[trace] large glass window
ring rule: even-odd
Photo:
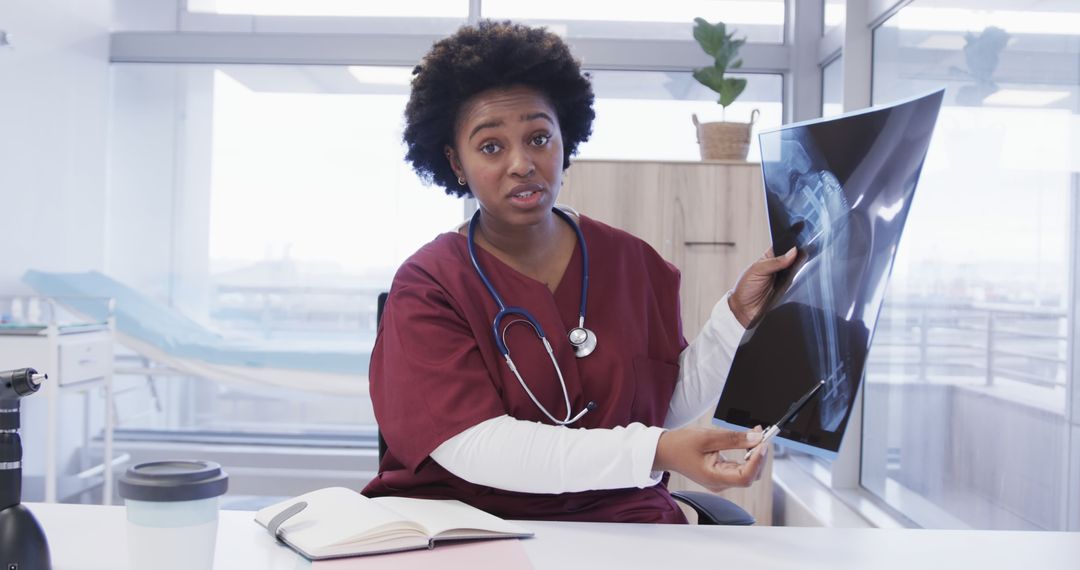
[[[874,32],[873,102],[882,104],[945,86],[946,97],[906,227],[866,375],[861,485],[919,524],[934,527],[1049,529],[1076,529],[1079,473],[1069,451],[1080,434],[1076,412],[1067,399],[1079,382],[1069,369],[1076,292],[1075,259],[1080,158],[1080,9],[1075,2],[977,2],[973,0],[918,0],[902,9]]]
[[[366,357],[374,341],[376,294],[388,289],[396,268],[414,250],[463,219],[463,202],[422,184],[405,162],[401,133],[410,69],[386,67],[120,64],[114,66],[113,152],[108,273],[208,329],[261,350],[306,351]],[[117,379],[130,395],[118,399],[119,428],[238,434],[311,434],[374,429],[370,402],[364,395],[346,397],[324,392],[316,373],[299,389],[176,379],[165,372]],[[366,366],[354,373],[357,387],[366,387]]]
[[[627,3],[613,10],[611,4],[603,2],[583,2],[572,0],[551,0],[541,3],[516,0],[481,0],[478,13],[482,18],[507,19],[546,26],[569,37],[657,39],[664,40],[689,38],[694,17],[702,17],[710,21],[723,21],[753,42],[782,43],[784,39],[785,13],[784,0],[675,0],[663,3]],[[269,16],[300,16],[392,18],[422,17],[440,19],[465,19],[469,13],[469,2],[465,0],[407,0],[386,3],[346,0],[186,0],[188,11],[199,13]]]
[[[843,103],[842,99],[843,91],[843,57],[841,56],[832,60],[822,68],[822,117],[827,117],[840,114],[843,110]]]
[[[108,235],[106,273],[210,331],[263,350],[307,350],[367,357],[374,342],[376,294],[389,288],[395,269],[411,252],[464,219],[465,203],[422,184],[404,161],[401,133],[413,57],[404,49],[386,57],[400,66],[115,63],[114,67]],[[303,486],[362,482],[373,473],[375,422],[370,400],[363,394],[344,396],[325,387],[317,374],[289,387],[268,385],[257,373],[253,383],[207,374],[196,377],[161,367],[133,352],[123,353],[126,372],[117,377],[118,450],[147,461],[179,446],[205,446],[204,452],[227,454],[237,473],[265,464],[290,470],[279,482]],[[747,121],[757,109],[756,130],[782,124],[783,83],[781,74],[738,74],[749,82],[739,100],[725,111],[716,103],[717,95],[695,82],[689,72],[593,70],[597,116],[592,139],[580,148],[582,159],[699,160],[693,119]],[[390,38],[416,33],[416,14],[439,19],[437,27],[466,17],[467,1],[425,10],[417,2],[374,8],[365,3],[188,1],[184,21],[195,28],[215,23],[216,14],[268,16],[253,23],[283,29],[292,24],[365,34],[359,26],[392,26]],[[566,36],[671,39],[692,45],[691,22],[695,15],[726,21],[753,41],[755,21],[782,38],[783,0],[746,1],[702,4],[703,9],[650,19],[656,12],[631,6],[625,21],[600,21],[556,2],[548,13],[529,13]],[[318,466],[292,469],[290,454],[309,453],[322,456],[335,479],[326,481]],[[240,495],[284,494],[287,489],[262,487],[258,477],[235,478]],[[357,386],[367,386],[366,367],[354,374]],[[490,18],[492,3],[484,2],[479,11]],[[708,11],[721,5],[745,12]],[[278,448],[264,454],[251,444]],[[754,143],[749,160],[759,156]]]
[[[463,19],[468,15],[468,0],[398,0],[394,2],[382,2],[347,0],[186,0],[188,11],[228,14],[291,16],[401,17],[422,15],[429,18],[452,17],[459,17]]]
[[[782,121],[782,78],[778,75],[738,75],[748,80],[747,87],[738,100],[725,110],[717,102],[717,95],[693,79],[689,72],[647,72],[595,71],[591,73],[596,96],[596,118],[591,139],[580,148],[580,158],[634,160],[700,160],[700,154],[691,115],[696,114],[700,121],[749,121],[754,110],[758,110],[760,115],[755,122],[749,160],[758,160],[760,153],[755,140],[758,130],[778,127]]]
[[[463,219],[463,202],[422,184],[402,158],[401,128],[410,70],[405,67],[116,64],[114,70],[113,182],[110,210],[109,273],[215,332],[265,348],[298,348],[366,354],[375,338],[375,294],[388,288],[397,266],[417,248]],[[344,398],[320,392],[318,384],[302,390],[240,385],[170,376],[163,373],[150,381],[140,375],[117,379],[128,390],[118,403],[121,430],[166,430],[175,434],[247,434],[253,437],[301,436],[374,430],[374,419],[366,397]],[[672,160],[699,160],[692,113],[702,120],[748,120],[754,108],[761,112],[755,128],[774,128],[782,122],[782,81],[779,75],[746,75],[748,86],[738,101],[724,112],[713,93],[694,81],[689,73],[593,71],[597,116],[592,139],[581,147],[581,158]],[[759,152],[751,145],[751,161]]]
[[[846,16],[846,0],[824,0],[823,13],[823,27],[822,31],[823,35],[829,33],[834,29],[844,27]]]
[[[675,0],[659,3],[649,2],[623,3],[614,8],[612,4],[605,2],[583,2],[576,0],[549,0],[544,3],[518,0],[482,0],[481,15],[486,18],[518,20],[535,24],[544,24],[571,37],[630,37],[640,39],[690,39],[694,17],[701,17],[711,22],[723,21],[741,37],[746,37],[750,42],[782,43],[784,36],[785,11],[783,0]]]

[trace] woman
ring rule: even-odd
[[[370,496],[393,494],[425,498],[455,498],[505,518],[645,522],[686,522],[663,483],[663,471],[677,471],[711,489],[749,485],[760,473],[767,447],[763,446],[745,463],[724,462],[718,450],[753,448],[761,433],[695,428],[677,429],[715,406],[741,334],[769,294],[773,273],[793,262],[795,256],[766,257],[750,267],[732,293],[719,303],[695,344],[687,346],[680,327],[677,271],[641,240],[589,218],[554,208],[569,158],[591,133],[593,92],[565,44],[553,33],[508,23],[483,22],[436,43],[415,71],[406,117],[407,158],[422,177],[456,195],[475,197],[480,208],[469,224],[437,237],[405,262],[395,277],[371,360],[371,392],[377,419],[388,446],[377,477],[363,491]]]

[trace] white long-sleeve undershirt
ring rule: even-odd
[[[713,308],[709,318],[699,334],[680,354],[680,372],[664,424],[664,428],[679,428],[691,423],[708,411],[714,409],[722,392],[735,354],[745,330],[730,309],[728,292]]]
[[[652,486],[659,482],[662,473],[652,471],[658,439],[665,428],[679,428],[693,421],[715,405],[723,389],[734,354],[744,330],[732,313],[726,295],[715,306],[701,333],[680,355],[680,372],[663,428],[636,423],[611,429],[577,429],[515,419],[506,415],[487,420],[469,428],[445,441],[430,454],[432,458],[451,473],[469,482],[510,491],[537,493],[554,493]]]

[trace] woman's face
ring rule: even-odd
[[[489,217],[488,221],[514,225],[533,225],[547,220],[561,187],[563,168],[563,143],[555,110],[545,97],[535,90],[527,87],[488,90],[477,94],[464,105],[456,125],[454,147],[445,150],[456,175],[465,178],[484,215]]]

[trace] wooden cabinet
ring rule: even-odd
[[[728,161],[675,162],[580,160],[567,171],[559,200],[588,216],[627,231],[643,239],[682,271],[681,299],[684,334],[690,341],[698,334],[714,306],[733,285],[745,267],[763,254],[770,244],[760,167],[757,163]],[[750,511],[761,524],[771,524],[772,487],[771,456],[761,480],[748,489],[732,489],[720,493]],[[670,485],[673,490],[701,488],[683,477],[673,474]],[[710,425],[711,413],[699,420],[700,425]]]

